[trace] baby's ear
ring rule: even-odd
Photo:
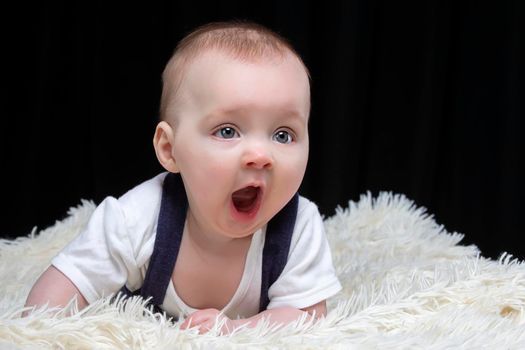
[[[174,173],[180,172],[179,170],[172,152],[172,148],[174,140],[174,132],[171,126],[165,121],[162,121],[157,125],[154,137],[153,142],[157,158],[162,166],[168,171]]]

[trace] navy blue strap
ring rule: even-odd
[[[261,280],[260,312],[266,310],[269,303],[269,298],[268,291],[270,287],[278,278],[281,274],[287,262],[289,251],[297,214],[299,197],[296,193],[294,196],[281,211],[277,213],[267,225],[263,255],[262,273]]]
[[[160,210],[157,227],[157,232],[153,251],[140,294],[144,298],[152,297],[151,303],[156,306],[162,305],[168,285],[170,281],[178,254],[183,233],[187,209],[187,199],[182,180],[179,174],[170,173],[165,177]]]

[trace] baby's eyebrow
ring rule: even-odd
[[[251,108],[242,106],[238,106],[240,107],[231,107],[218,109],[214,111],[213,110],[210,114],[211,117],[218,116],[243,115],[244,115],[250,112]]]
[[[233,117],[237,118],[243,115],[243,112],[237,109],[233,109],[227,108],[229,109],[219,109],[210,111],[206,114],[202,120],[202,122],[207,124],[209,123],[213,124],[217,123],[221,123],[228,119],[228,120],[232,118]]]
[[[241,116],[248,115],[254,110],[248,106],[237,106],[239,107],[224,108],[213,111],[208,114],[207,118],[218,118],[226,116]],[[291,120],[296,119],[300,121],[305,119],[299,110],[291,108],[284,108],[276,108],[273,114],[277,117]]]
[[[308,115],[304,116],[301,112],[294,109],[283,109],[276,112],[275,116],[276,122],[280,124],[280,126],[286,127],[290,127],[297,131],[307,127],[309,117]]]
[[[302,120],[304,119],[301,113],[298,111],[294,109],[283,109],[281,112],[281,116],[285,118],[293,119],[297,119]]]

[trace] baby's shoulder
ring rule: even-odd
[[[308,216],[318,214],[316,215],[320,215],[319,213],[318,206],[312,201],[305,197],[301,196],[299,196],[298,210],[297,212],[298,216],[302,216],[303,215]]]
[[[299,239],[307,239],[308,241],[310,235],[316,234],[320,231],[322,231],[323,219],[320,213],[316,204],[308,199],[304,197],[300,196],[299,199],[297,214],[294,229],[294,234],[292,238],[292,243]]]
[[[301,196],[299,198],[298,209],[293,233],[290,244],[290,259],[302,259],[306,253],[307,254],[312,251],[316,251],[322,244],[325,232],[323,218],[320,213],[317,205],[313,201]]]
[[[162,194],[162,188],[165,177],[168,173],[162,173],[136,186],[117,199],[117,202],[124,220],[125,229],[128,237],[136,256],[141,256],[152,250],[156,229]]]
[[[141,231],[141,228],[151,228],[151,226],[156,224],[156,220],[160,207],[163,183],[166,173],[162,173],[138,185],[131,189],[120,197],[117,200],[121,210],[125,218],[126,224],[130,231]]]
[[[146,208],[152,208],[160,205],[160,199],[161,201],[163,183],[167,173],[162,173],[136,186],[128,191],[120,197],[118,199],[123,208],[133,211],[137,210],[141,212]]]

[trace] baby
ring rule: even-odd
[[[297,194],[306,169],[309,148],[308,123],[310,108],[310,91],[308,71],[298,54],[283,38],[263,26],[248,22],[210,23],[193,31],[180,42],[163,73],[163,90],[161,100],[161,120],[157,126],[153,141],[157,158],[166,171],[132,189],[118,199],[109,196],[97,207],[84,230],[52,260],[52,264],[35,283],[25,304],[29,306],[49,305],[63,307],[75,296],[80,309],[98,299],[121,291],[150,298],[152,304],[175,318],[186,317],[181,328],[197,327],[201,333],[209,330],[218,318],[224,322],[223,333],[242,325],[253,327],[263,318],[274,324],[285,324],[304,316],[320,317],[326,315],[326,299],[340,291],[341,286],[335,274],[321,216],[315,204]]]

